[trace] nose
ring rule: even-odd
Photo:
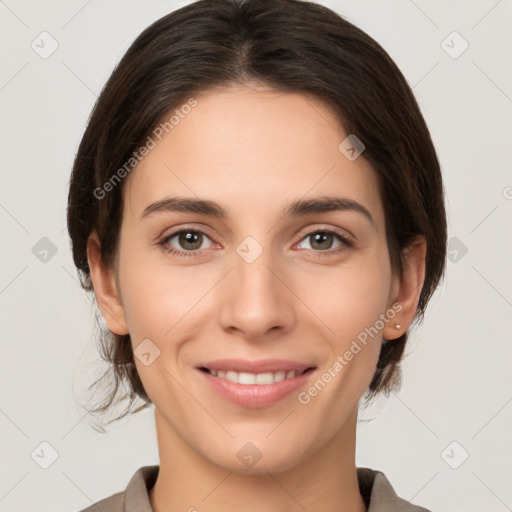
[[[223,281],[222,286],[217,290],[220,307],[219,311],[221,327],[225,330],[249,340],[260,341],[270,338],[274,339],[291,330],[296,319],[295,298],[288,286],[286,272],[278,262],[272,260],[271,250],[264,250],[256,259],[250,263],[236,253],[233,258],[233,267]]]

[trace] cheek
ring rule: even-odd
[[[146,338],[161,340],[171,335],[172,329],[194,306],[208,290],[211,285],[201,271],[191,266],[187,267],[172,266],[166,262],[165,258],[159,248],[153,248],[149,250],[127,240],[125,244],[121,249],[121,256],[119,269],[124,309],[131,337],[133,342]]]
[[[324,337],[319,338],[319,350],[327,348],[326,357],[323,361],[323,373],[319,375],[318,390],[323,389],[324,385],[330,389],[317,403],[323,403],[327,408],[338,407],[340,403],[353,404],[368,386],[373,376],[381,348],[383,323],[382,316],[386,317],[386,311],[391,281],[391,269],[386,253],[375,248],[337,268],[331,268],[329,273],[319,274],[303,279],[302,294],[309,290],[308,305],[321,321]],[[343,410],[339,409],[339,414],[343,415]],[[313,394],[318,391],[311,389]],[[316,324],[320,325],[317,318]]]
[[[330,267],[314,272],[302,272],[296,275],[296,286],[297,294],[302,297],[309,307],[327,327],[330,338],[338,340],[336,344],[338,349],[342,349],[347,340],[354,338],[362,331],[375,325],[381,314],[385,313],[388,302],[391,280],[391,270],[388,259],[376,248],[335,267]],[[377,327],[381,326],[379,321]]]
[[[345,421],[349,411],[356,407],[357,403],[372,380],[378,360],[382,339],[382,316],[385,312],[388,289],[388,276],[385,269],[376,264],[373,270],[363,267],[345,267],[329,279],[322,280],[316,284],[326,283],[321,294],[318,288],[313,297],[316,304],[312,309],[329,329],[322,328],[325,335],[317,339],[318,347],[316,352],[324,354],[321,370],[308,389],[304,389],[299,398],[299,403],[307,405],[311,404],[312,410],[329,411],[328,419],[313,414],[310,422],[324,421],[323,428],[332,433]],[[317,332],[320,323],[315,319]]]

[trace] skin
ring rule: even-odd
[[[124,207],[118,257],[112,269],[102,264],[98,237],[94,231],[88,240],[88,258],[97,301],[111,333],[130,334],[134,349],[147,338],[161,351],[148,367],[135,357],[138,372],[154,406],[161,469],[149,499],[155,512],[172,510],[229,511],[344,511],[359,512],[367,510],[358,488],[355,461],[357,405],[374,374],[382,338],[393,340],[402,334],[414,318],[424,277],[426,244],[422,237],[405,254],[405,271],[401,277],[392,273],[385,235],[384,211],[378,192],[376,175],[363,155],[351,162],[337,148],[347,135],[330,108],[312,96],[274,92],[262,86],[234,86],[197,94],[198,105],[145,157],[123,184]],[[230,357],[250,359],[281,358],[312,362],[317,368],[306,389],[349,348],[354,338],[398,302],[402,309],[306,406],[298,402],[296,392],[270,407],[251,409],[230,403],[207,386],[195,367],[201,361]],[[371,212],[375,225],[356,211],[333,211],[286,219],[281,214],[291,201],[333,195],[334,192],[361,203]],[[158,213],[141,220],[140,215],[148,205],[171,194],[217,201],[229,212],[223,220],[203,214],[179,212]],[[157,241],[184,227],[204,232],[199,251],[176,235],[166,245],[193,256],[181,257],[166,253]],[[252,236],[264,251],[250,264],[235,251],[247,236]],[[253,443],[263,456],[253,467],[246,467],[236,455],[247,442]],[[333,236],[318,246],[308,231],[336,230],[354,243],[350,248]]]

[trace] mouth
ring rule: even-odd
[[[258,373],[240,372],[232,370],[217,370],[204,367],[199,367],[200,370],[209,374],[214,377],[218,378],[225,379],[231,382],[243,385],[269,385],[303,375],[308,372],[313,371],[316,367],[309,367],[303,370],[295,370]]]
[[[233,360],[219,360],[201,364],[196,368],[210,389],[223,399],[233,404],[248,408],[258,408],[270,406],[277,403],[306,386],[317,367],[309,364],[304,364],[286,360],[273,360],[259,361]]]

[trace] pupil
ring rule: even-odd
[[[186,245],[191,243],[192,247],[189,246],[190,249],[197,249],[201,245],[200,241],[198,242],[199,237],[199,233],[188,232],[186,233],[181,235],[181,240],[179,241]]]
[[[324,233],[318,233],[314,235],[314,241],[313,246],[315,249],[315,245],[322,242],[322,238],[324,242],[325,240],[325,239],[331,236],[331,235]],[[320,245],[319,249],[324,249],[327,247],[321,247]]]

